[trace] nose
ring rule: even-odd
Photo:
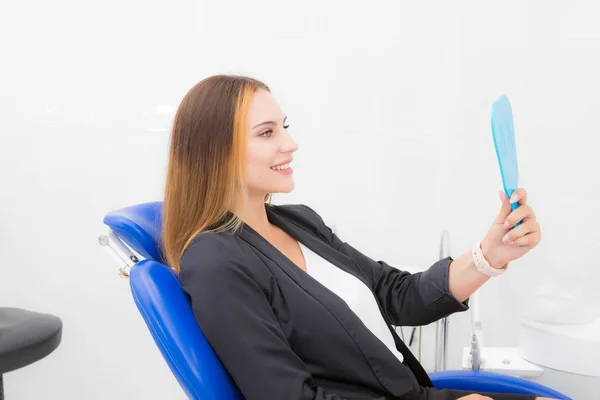
[[[283,135],[284,139],[281,145],[281,152],[283,153],[294,152],[298,150],[299,146],[293,139],[290,135],[289,133],[285,132],[285,135]]]

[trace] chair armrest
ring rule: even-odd
[[[434,385],[437,389],[447,389],[464,390],[476,392],[506,393],[523,394],[533,394],[538,396],[558,399],[563,400],[572,400],[572,399],[552,389],[540,384],[521,378],[487,371],[459,370],[432,372],[429,375]]]

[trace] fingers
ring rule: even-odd
[[[518,189],[515,189],[511,196],[510,201],[510,203],[518,202],[519,205],[523,205],[527,203],[527,192],[525,189],[521,188],[516,188]]]
[[[528,195],[526,190],[522,188],[518,188],[513,191],[510,199],[507,198],[506,194],[502,191],[499,193],[502,203],[501,209],[494,222],[498,224],[503,224],[511,212],[511,203],[518,202],[521,208],[527,204],[527,199]],[[520,219],[519,219],[509,226],[514,226]]]
[[[519,239],[528,234],[533,233],[540,230],[539,224],[535,219],[530,219],[507,233],[502,240],[504,242],[513,242]]]
[[[528,246],[532,248],[536,247],[538,245],[541,240],[541,231],[537,230],[539,231],[536,231],[521,237],[520,238],[513,241],[514,244],[518,246]]]
[[[500,210],[499,213],[494,221],[494,223],[499,224],[504,224],[505,221],[507,217],[511,212],[511,206],[508,198],[504,192],[500,190],[499,195],[502,202],[502,205]]]
[[[504,236],[503,241],[506,242],[512,243],[518,246],[528,246],[532,248],[536,247],[541,240],[541,228],[539,223],[534,219],[529,219],[528,221],[515,228],[509,232]]]
[[[528,204],[524,204],[520,206],[506,217],[506,221],[508,224],[504,227],[510,228],[520,221],[535,220],[536,218],[535,214],[532,208]]]

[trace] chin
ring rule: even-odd
[[[275,187],[268,191],[268,193],[274,193],[272,194],[279,193],[288,193],[293,191],[295,187],[295,185],[296,184],[292,183],[291,184],[283,186],[279,186]]]

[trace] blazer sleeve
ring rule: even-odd
[[[468,299],[462,304],[453,296],[449,289],[449,266],[453,259],[449,257],[437,261],[426,271],[413,274],[393,267],[382,261],[376,261],[363,254],[335,235],[318,214],[307,206],[304,206],[319,220],[321,235],[337,250],[351,258],[369,280],[372,290],[378,299],[389,321],[398,326],[417,326],[426,325],[456,312],[468,310]]]
[[[264,282],[264,275],[257,279],[256,270],[264,270],[255,254],[243,254],[239,246],[230,239],[197,240],[188,247],[181,260],[179,279],[185,291],[189,296],[195,317],[203,333],[246,400],[282,399],[289,400],[313,399],[318,400],[343,400],[344,398],[332,393],[326,393],[323,388],[316,386],[308,369],[302,360],[289,345],[270,306],[268,285]]]

